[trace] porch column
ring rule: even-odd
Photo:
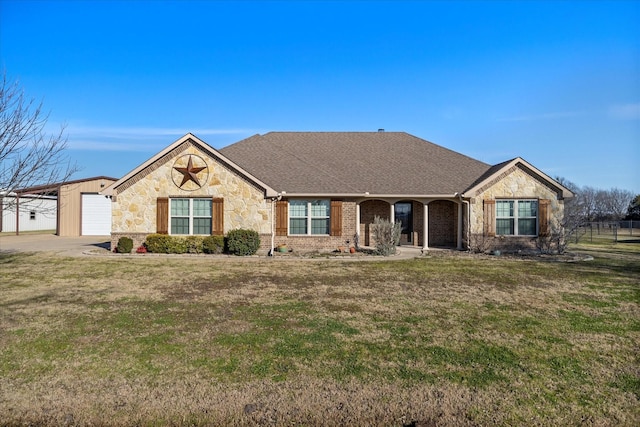
[[[390,203],[390,220],[391,224],[395,224],[395,203]]]
[[[422,251],[428,250],[428,241],[429,237],[428,226],[429,222],[428,217],[429,212],[428,203],[424,203],[423,206],[424,206],[423,225],[423,246]]]
[[[457,240],[457,247],[458,251],[463,249],[462,244],[462,238],[463,218],[462,220],[463,209],[462,202],[458,202],[458,219]]]
[[[360,246],[360,202],[356,202],[356,239],[357,245],[355,246]]]

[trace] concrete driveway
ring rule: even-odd
[[[23,252],[54,252],[60,254],[72,256],[79,256],[89,251],[101,253],[108,253],[110,244],[110,236],[91,236],[69,237],[62,237],[51,234],[24,234],[20,235],[0,234],[0,253]]]

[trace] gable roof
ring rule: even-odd
[[[538,179],[557,192],[559,198],[570,198],[574,197],[574,193],[570,190],[535,167],[520,157],[518,157],[495,165],[490,168],[471,185],[463,194],[464,197],[474,197],[495,180],[501,175],[513,167],[517,166]]]
[[[285,191],[287,195],[372,195],[410,195],[414,196],[443,195],[451,196],[469,187],[492,166],[404,132],[271,132],[264,135],[256,135],[221,149],[221,153],[279,192]]]
[[[123,184],[143,171],[157,161],[181,145],[186,142],[191,142],[199,149],[210,156],[215,158],[219,161],[265,190],[265,197],[275,197],[276,193],[273,189],[256,177],[201,140],[191,133],[188,133],[180,138],[160,152],[158,153],[100,192],[100,194],[107,195],[113,195],[116,190]]]

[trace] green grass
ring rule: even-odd
[[[578,247],[595,257],[593,261],[568,263],[531,259],[439,254],[406,261],[336,262],[328,260],[284,262],[162,258],[65,258],[48,255],[13,254],[0,256],[0,396],[0,418],[16,424],[60,424],[69,412],[79,424],[262,424],[267,420],[243,412],[243,404],[258,402],[255,413],[288,424],[354,423],[396,425],[413,421],[468,425],[579,425],[585,422],[604,425],[636,425],[640,420],[638,350],[640,346],[640,252],[631,245],[602,252],[598,246]],[[360,405],[344,406],[343,394]]]

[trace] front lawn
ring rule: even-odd
[[[0,420],[7,425],[282,425],[640,425],[640,252],[631,244],[602,252],[602,247],[581,247],[595,257],[593,261],[569,263],[440,252],[418,259],[406,261],[227,259],[160,257],[97,257],[67,258],[45,254],[0,254]]]

